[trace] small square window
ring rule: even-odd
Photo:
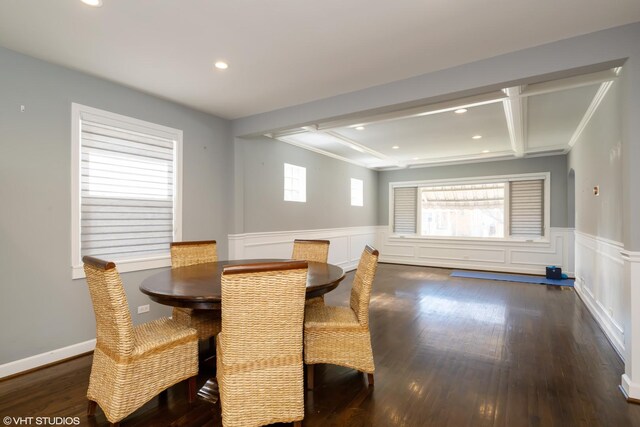
[[[285,163],[284,166],[284,201],[306,202],[306,168]]]
[[[363,180],[351,178],[351,206],[363,206]]]

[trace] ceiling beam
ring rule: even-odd
[[[424,116],[452,111],[461,108],[468,108],[495,103],[502,101],[507,96],[501,91],[493,91],[484,94],[448,101],[415,107],[359,117],[353,117],[320,123],[317,126],[318,130],[332,130],[337,128],[363,126],[389,121],[408,118]]]
[[[526,142],[526,119],[527,99],[520,96],[521,90],[520,86],[507,88],[505,91],[509,98],[503,100],[503,105],[509,133],[510,137],[511,147],[516,157],[523,157],[525,152]]]
[[[335,138],[342,144],[350,148],[360,152],[367,153],[381,160],[383,160],[393,165],[404,168],[405,164],[396,160],[391,157],[370,148],[335,131],[320,131]]]
[[[584,86],[592,85],[614,80],[618,77],[619,68],[615,68],[593,73],[565,78],[557,80],[528,85],[521,92],[520,96],[525,97],[544,94],[554,92],[576,88]]]
[[[274,139],[301,148],[320,154],[339,160],[354,164],[361,167],[370,168],[370,166],[361,162],[343,157],[333,153],[304,144],[292,140],[286,136],[280,137],[276,137],[268,136],[268,134],[264,135]]]

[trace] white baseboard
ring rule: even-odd
[[[95,338],[87,341],[75,344],[43,353],[7,363],[0,366],[0,378],[6,377],[66,359],[88,352],[93,351],[96,343]]]
[[[632,382],[627,374],[623,374],[621,381],[621,388],[624,394],[627,399],[631,399],[635,401],[640,401],[640,384]]]
[[[376,240],[377,226],[364,226],[362,227],[352,227],[325,229],[246,233],[241,234],[229,235],[229,259],[290,258],[294,239],[322,239],[331,241],[329,253],[329,262],[339,266],[347,272],[356,268],[365,245],[376,246]]]
[[[591,291],[585,287],[581,278],[575,280],[575,289],[577,294],[590,312],[605,334],[615,350],[623,361],[625,360],[624,353],[625,349],[624,344],[624,331],[622,327],[615,322],[611,316],[606,311],[603,305],[595,299]]]

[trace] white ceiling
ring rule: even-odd
[[[533,0],[525,1],[503,0],[433,0],[427,1],[405,0],[275,0],[271,1],[157,0],[105,0],[102,8],[91,8],[75,0],[1,0],[0,5],[0,45],[33,56],[111,80],[226,118],[236,118],[345,93],[513,51],[640,20],[640,0]],[[225,71],[213,70],[213,63],[220,59],[228,60],[230,67]],[[477,115],[488,114],[493,107],[477,111]]]

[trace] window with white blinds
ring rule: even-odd
[[[397,234],[415,234],[417,227],[416,221],[417,217],[417,187],[395,187],[393,193],[393,232]]]
[[[393,234],[443,238],[535,239],[544,238],[550,217],[549,201],[550,173],[538,173],[503,176],[430,181],[391,183],[390,202],[391,230]]]
[[[74,224],[74,271],[82,265],[81,258],[86,255],[116,262],[122,272],[168,265],[170,243],[174,240],[179,240],[180,229],[179,200],[179,158],[182,135],[181,131],[74,104],[74,128],[78,133],[74,139],[75,168],[74,177],[74,209],[76,213]]]
[[[516,181],[510,182],[510,235],[524,237],[538,237],[544,235],[544,180],[540,179],[536,180]]]

